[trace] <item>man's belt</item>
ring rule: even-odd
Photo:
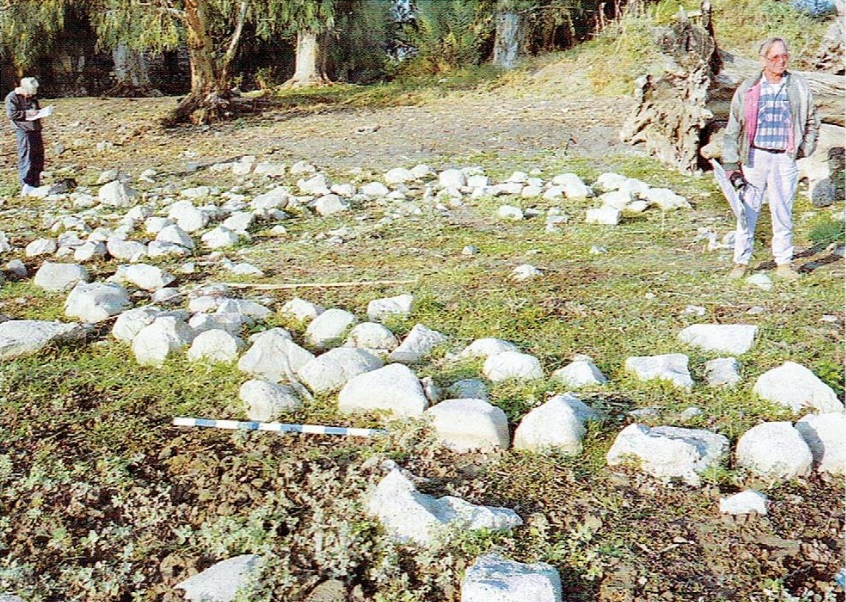
[[[762,151],[774,154],[782,154],[786,152],[786,149],[775,149],[765,148],[754,145],[752,145],[751,148]]]

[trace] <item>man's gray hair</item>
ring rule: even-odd
[[[759,54],[761,57],[765,57],[771,48],[778,43],[781,43],[784,47],[786,52],[789,53],[789,46],[785,39],[778,37],[771,37],[762,42],[759,48]]]

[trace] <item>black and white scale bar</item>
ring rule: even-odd
[[[276,422],[263,422],[207,419],[198,418],[176,417],[172,420],[174,426],[202,427],[232,430],[288,432],[328,435],[370,437],[387,434],[387,431],[380,429],[352,428],[346,427],[312,425],[304,424],[288,424]]]

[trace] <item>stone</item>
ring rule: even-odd
[[[246,554],[219,562],[205,570],[179,583],[174,587],[184,590],[184,599],[194,602],[232,602],[242,588],[251,582],[252,577],[259,572],[264,561],[256,554]]]
[[[181,229],[190,234],[201,230],[206,227],[209,221],[209,214],[194,206],[190,200],[176,201],[170,206],[167,217],[175,222]]]
[[[309,344],[321,349],[325,349],[341,342],[348,331],[357,321],[356,317],[350,312],[336,308],[332,308],[323,312],[312,320],[305,332],[305,339]]]
[[[679,388],[691,389],[694,384],[688,368],[688,356],[681,354],[666,354],[654,356],[635,356],[627,358],[625,365],[626,371],[634,373],[640,381],[662,380],[666,381]]]
[[[515,432],[513,448],[540,452],[553,450],[567,455],[576,455],[582,452],[582,441],[586,432],[584,423],[587,419],[598,418],[598,414],[570,393],[562,395],[555,396],[539,407],[532,410],[524,416]]]
[[[17,259],[13,259],[6,264],[6,269],[17,278],[27,278],[29,274],[25,264],[21,260]]]
[[[486,337],[487,338],[476,339],[466,347],[459,352],[458,357],[463,359],[466,358],[482,358],[486,359],[496,354],[507,352],[514,352],[519,353],[520,351],[518,347],[512,343],[498,338]]]
[[[233,213],[223,221],[222,226],[230,230],[238,233],[245,232],[252,226],[255,220],[255,216],[252,212],[238,211]]]
[[[229,248],[237,245],[241,238],[239,234],[221,225],[207,232],[201,236],[201,240],[208,248],[212,249]]]
[[[239,399],[247,405],[248,420],[262,422],[275,421],[286,412],[297,409],[302,405],[293,388],[285,385],[281,385],[258,379],[251,379],[242,384],[239,391]]]
[[[426,357],[439,345],[443,344],[447,341],[447,337],[441,333],[428,328],[422,325],[416,324],[398,347],[389,354],[388,358],[390,361],[408,364],[416,363],[421,361]]]
[[[76,262],[86,262],[104,259],[107,253],[107,246],[102,242],[87,241],[75,248],[73,257]]]
[[[46,255],[54,255],[58,249],[58,245],[56,240],[49,238],[39,238],[29,243],[25,248],[25,257],[30,258]]]
[[[216,309],[216,313],[220,313],[224,314],[228,313],[237,314],[252,320],[262,320],[267,318],[273,314],[271,309],[263,305],[247,299],[231,299],[227,298],[221,300]]]
[[[132,342],[132,351],[138,363],[144,366],[161,366],[170,354],[183,348],[191,342],[193,335],[189,326],[184,322],[172,316],[159,316],[151,324],[141,329]]]
[[[156,235],[156,241],[172,243],[188,249],[194,249],[196,245],[190,235],[177,225],[173,224],[165,227]]]
[[[207,197],[212,194],[212,189],[207,186],[198,186],[184,189],[180,191],[180,195],[189,199],[202,199]]]
[[[285,209],[290,201],[292,195],[287,188],[282,186],[278,186],[267,192],[257,195],[250,204],[251,209],[262,213],[277,209]]]
[[[409,478],[398,469],[392,469],[380,482],[367,501],[367,513],[378,519],[393,539],[402,543],[413,542],[423,546],[431,545],[439,534],[449,531],[467,531],[485,529],[492,531],[505,531],[521,525],[523,521],[514,511],[506,508],[479,506],[471,504],[457,497],[449,496],[438,498],[418,492]]]
[[[557,174],[552,180],[552,184],[561,188],[567,199],[583,199],[593,196],[593,192],[591,188],[583,182],[579,176],[573,173]]]
[[[256,164],[253,172],[255,176],[261,176],[269,178],[280,177],[285,176],[286,164],[267,161],[263,161]]]
[[[139,260],[147,255],[147,246],[141,242],[128,240],[113,237],[108,239],[106,244],[108,253],[112,257],[120,261],[127,261],[131,262]]]
[[[55,322],[35,320],[7,320],[0,323],[0,360],[7,360],[34,354],[38,352],[49,345],[80,342],[84,340],[88,332],[81,324]]]
[[[741,355],[751,349],[758,327],[753,325],[737,324],[694,324],[682,330],[678,337],[679,341],[699,348],[705,351],[710,351],[735,355]]]
[[[642,196],[652,205],[659,207],[663,211],[682,209],[690,209],[692,205],[682,196],[677,194],[670,189],[662,188],[649,188]]]
[[[314,210],[321,216],[329,216],[349,210],[349,206],[340,196],[332,194],[328,194],[317,199],[313,205]]]
[[[770,422],[760,424],[746,431],[738,440],[736,450],[736,463],[738,467],[745,468],[756,475],[776,481],[787,481],[810,474],[813,463],[812,452],[800,433],[790,422]]]
[[[554,381],[561,384],[570,389],[576,389],[588,386],[597,386],[602,385],[608,382],[608,378],[599,370],[593,361],[589,356],[581,355],[577,355],[570,364],[553,372],[550,378]]]
[[[620,210],[610,206],[603,206],[599,208],[587,209],[585,221],[589,224],[611,225],[615,225],[619,224],[621,214]]]
[[[763,290],[768,291],[772,289],[773,285],[772,279],[765,274],[760,272],[747,277],[745,280],[746,283],[757,287]]]
[[[193,362],[226,363],[232,363],[237,359],[240,351],[244,346],[243,340],[223,330],[215,329],[210,329],[196,335],[187,354],[188,359]]]
[[[138,197],[138,193],[134,190],[119,180],[115,180],[102,186],[98,192],[98,199],[101,204],[105,206],[123,208],[131,207],[135,202]]]
[[[832,389],[822,381],[807,368],[799,364],[789,361],[760,375],[753,388],[753,392],[763,399],[790,408],[795,414],[807,406],[819,412],[840,412],[844,411],[844,406]]]
[[[463,379],[454,383],[446,390],[451,398],[470,398],[481,399],[485,401],[489,401],[489,397],[486,385],[481,379]]]
[[[488,554],[478,558],[467,570],[461,585],[461,602],[563,602],[563,591],[560,576],[554,567],[546,563],[526,564],[508,560],[497,554]]]
[[[524,381],[542,379],[544,375],[540,362],[535,356],[518,352],[507,351],[489,357],[484,363],[482,371],[484,375],[493,382],[499,382],[510,379]]]
[[[497,215],[500,219],[516,221],[524,220],[524,214],[522,210],[518,207],[513,206],[509,205],[501,205],[497,211]]]
[[[127,310],[119,314],[112,328],[112,336],[116,339],[123,342],[130,343],[141,330],[146,326],[152,323],[161,313],[158,309],[151,307],[140,307]]]
[[[628,426],[620,432],[606,455],[608,466],[631,465],[648,474],[662,480],[677,478],[692,486],[699,486],[701,482],[701,474],[707,469],[717,467],[727,454],[730,444],[726,437],[703,429],[689,429],[666,426],[652,428],[635,423]]]
[[[387,186],[386,186],[380,182],[371,182],[364,184],[361,188],[361,193],[367,197],[376,198],[387,196],[390,192]]]
[[[372,322],[366,322],[355,325],[350,331],[344,344],[345,347],[351,347],[368,349],[378,353],[386,355],[398,347],[399,342],[396,336],[384,325]]]
[[[86,282],[90,279],[87,270],[82,266],[78,264],[67,264],[45,261],[37,271],[34,278],[34,284],[38,287],[49,292],[60,292],[69,290],[73,288],[80,282]]]
[[[324,308],[320,305],[309,302],[299,298],[295,298],[288,301],[280,308],[279,312],[292,317],[303,322],[312,320],[324,312]]]
[[[483,400],[482,399],[452,399],[443,401],[427,410],[426,415],[431,417],[433,426],[441,443],[458,452],[465,452],[473,450],[490,451],[497,449],[507,449],[509,445],[509,435],[507,418],[503,410]]]
[[[523,281],[532,279],[538,277],[543,276],[543,272],[531,264],[523,264],[513,269],[510,277],[516,281]]]
[[[181,257],[185,257],[191,254],[191,251],[187,248],[174,243],[154,240],[147,245],[147,256],[152,259],[172,256]]]
[[[739,362],[733,357],[719,358],[707,361],[705,365],[705,375],[706,381],[710,387],[732,387],[738,384],[742,381]]]
[[[767,515],[767,504],[768,500],[767,496],[759,492],[752,490],[745,490],[745,491],[720,499],[719,506],[720,512],[724,514],[738,515],[747,514],[754,514]]]
[[[192,316],[187,322],[196,336],[203,332],[210,330],[223,330],[235,336],[239,335],[247,317],[237,313],[229,312],[211,314],[199,313]]]
[[[367,313],[368,319],[374,322],[380,322],[389,317],[394,316],[401,319],[406,319],[410,315],[414,299],[411,293],[388,298],[374,299],[369,302],[367,308]]]
[[[130,306],[130,300],[127,291],[120,285],[113,283],[93,283],[79,282],[71,291],[64,304],[64,312],[67,317],[76,318],[88,323],[99,323],[121,313]]]
[[[843,476],[846,469],[846,414],[841,412],[834,413],[812,414],[804,416],[796,423],[795,427],[807,444],[811,451],[816,469],[820,472],[824,472],[837,476]]]
[[[253,376],[277,383],[285,379],[294,379],[297,371],[303,366],[314,358],[312,354],[295,343],[288,332],[280,328],[274,328],[251,337],[252,345],[239,360],[238,369]]]
[[[361,374],[375,370],[383,366],[383,361],[375,354],[368,350],[342,347],[329,350],[306,363],[297,370],[297,374],[304,384],[316,394],[327,393],[339,390],[352,379]]]
[[[428,408],[429,403],[420,380],[409,368],[401,364],[389,364],[389,365],[361,374],[349,380],[343,387],[338,396],[338,407],[341,412],[348,413],[363,411],[386,411],[397,417],[419,417]]]
[[[633,200],[632,196],[629,192],[622,190],[617,190],[602,194],[599,198],[603,207],[613,208],[620,211],[624,211]]]
[[[458,169],[448,169],[441,172],[438,176],[439,185],[443,188],[460,188],[467,185],[467,181],[465,173]]]
[[[301,193],[305,195],[319,195],[328,194],[331,183],[326,175],[317,173],[308,179],[301,179],[296,183]]]
[[[144,290],[151,291],[155,291],[165,287],[175,281],[175,277],[157,266],[146,264],[135,264],[127,267],[124,276],[125,280]]]

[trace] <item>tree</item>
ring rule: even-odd
[[[489,29],[487,17],[479,0],[417,0],[413,21],[404,25],[405,43],[416,51],[413,63],[425,73],[432,74],[447,72],[470,65],[478,64],[482,55],[481,49],[487,37],[486,33]]]
[[[278,33],[286,37],[296,37],[296,54],[294,75],[284,84],[293,87],[303,87],[329,84],[329,79],[326,74],[326,51],[327,35],[334,25],[336,0],[270,0],[266,18],[259,20],[257,27],[257,36],[266,38]]]
[[[0,0],[0,54],[14,65],[18,77],[28,74],[39,73],[38,64],[49,52],[55,39],[62,30],[66,11],[70,0]]]

